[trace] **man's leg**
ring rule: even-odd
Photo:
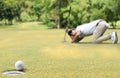
[[[100,43],[107,40],[111,39],[111,34],[103,35],[107,28],[105,23],[104,22],[100,22],[96,28],[96,29],[93,33],[92,42],[95,43]]]

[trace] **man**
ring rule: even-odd
[[[72,43],[74,43],[78,42],[84,38],[84,37],[92,35],[92,43],[100,43],[107,40],[111,39],[113,44],[117,44],[118,40],[117,33],[115,32],[110,33],[106,35],[103,35],[107,28],[111,27],[110,26],[105,20],[100,19],[98,20],[93,21],[89,23],[88,23],[78,26],[74,29],[66,29],[66,31],[71,38],[72,39]]]

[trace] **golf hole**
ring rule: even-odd
[[[3,75],[15,76],[19,75],[23,75],[25,73],[22,71],[11,70],[9,71],[5,71],[4,70]]]

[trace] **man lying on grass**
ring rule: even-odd
[[[112,32],[106,35],[103,35],[107,28],[111,27],[110,26],[105,20],[100,19],[98,20],[92,21],[92,22],[77,26],[75,29],[70,29],[66,28],[66,31],[71,38],[72,39],[72,43],[76,43],[83,39],[84,37],[92,35],[92,43],[100,43],[107,40],[111,39],[113,44],[117,44],[118,40],[117,33],[116,32]]]

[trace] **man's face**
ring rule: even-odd
[[[76,32],[76,30],[72,30],[72,31],[71,35],[74,36]]]

